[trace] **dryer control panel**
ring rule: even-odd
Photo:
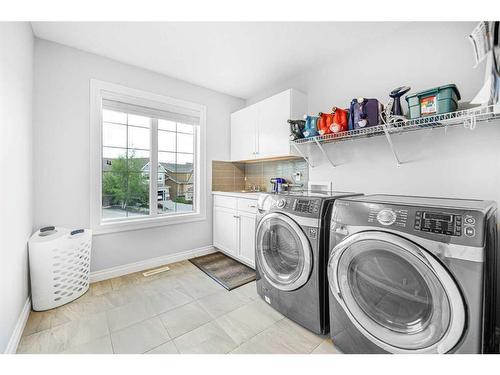
[[[463,228],[462,223],[462,215],[458,215],[454,214],[435,211],[416,211],[415,216],[414,229],[427,232],[450,235],[453,236],[461,236]]]
[[[384,228],[391,231],[410,234],[440,242],[479,247],[483,246],[485,234],[485,214],[478,210],[449,207],[415,206],[373,202],[360,202],[348,198],[335,201],[335,207],[332,213],[332,224],[342,223],[342,227],[347,228],[355,226],[361,226],[367,229],[378,228]]]

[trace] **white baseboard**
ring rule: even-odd
[[[31,309],[31,299],[32,298],[28,297],[19,316],[18,320],[15,327],[4,353],[7,354],[15,354],[16,352],[29,316]]]
[[[212,253],[216,251],[212,245],[203,247],[159,257],[149,259],[141,261],[118,266],[90,273],[90,283],[110,279],[132,273],[146,270],[164,265],[189,259],[195,257]]]

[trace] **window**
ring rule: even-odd
[[[202,155],[204,151],[204,128],[205,110],[204,106],[99,81],[91,80],[91,158],[92,162],[91,175],[91,213],[92,227],[98,232],[106,232],[140,228],[203,219],[205,211],[204,196],[205,184],[201,177],[205,173]]]

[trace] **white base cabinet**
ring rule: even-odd
[[[256,215],[242,212],[238,213],[239,219],[239,242],[238,246],[239,252],[239,257],[248,264],[255,268],[255,241]]]
[[[234,256],[237,256],[238,240],[238,225],[237,214],[235,210],[219,207],[214,207],[214,246]]]
[[[226,254],[255,269],[255,236],[257,205],[257,199],[243,198],[233,197],[221,195],[214,195],[213,223],[213,242],[214,246]]]

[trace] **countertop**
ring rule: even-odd
[[[269,194],[266,192],[240,192],[242,191],[236,192],[229,192],[217,191],[213,191],[212,194],[215,195],[219,195],[235,197],[240,198],[254,199],[258,199],[259,195],[262,194]]]

